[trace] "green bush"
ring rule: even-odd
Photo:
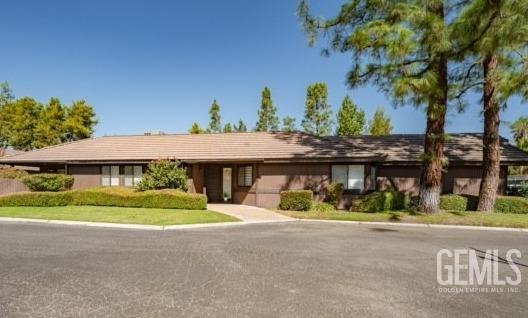
[[[187,191],[187,180],[188,178],[186,169],[181,166],[180,162],[164,159],[155,161],[149,164],[148,169],[141,180],[136,187],[140,191],[170,189],[176,189],[184,191]]]
[[[301,211],[307,211],[311,210],[313,202],[313,192],[309,190],[289,190],[287,191],[282,191],[280,194],[280,209],[284,210]]]
[[[478,197],[469,195],[448,194],[446,195],[441,195],[440,200],[440,210],[459,211],[472,211],[476,210],[477,205],[478,201]]]
[[[74,180],[73,176],[62,174],[32,174],[34,175],[29,175],[23,178],[22,181],[31,191],[38,192],[56,192],[69,190],[73,186]]]
[[[326,188],[326,192],[325,201],[331,204],[335,207],[337,207],[339,203],[342,199],[344,190],[344,185],[341,183],[330,183]]]
[[[178,190],[172,189],[156,190],[152,190],[140,192],[129,188],[113,188],[97,188],[80,191],[75,191],[74,196],[74,205],[114,206],[119,207],[163,208],[172,209],[186,209],[195,210],[206,209],[207,205],[207,200],[206,196],[202,194],[188,193]]]
[[[0,197],[0,206],[55,206],[78,205],[106,206],[123,207],[154,208],[202,210],[207,208],[207,199],[205,195],[188,193],[172,189],[138,192],[129,188],[96,188],[84,190],[59,192],[24,192]]]
[[[13,168],[0,168],[0,179],[21,179],[27,176],[28,176],[28,172],[21,170]]]
[[[352,206],[350,210],[357,212],[371,212],[369,213],[377,212],[397,210],[405,209],[409,208],[411,202],[411,198],[410,193],[406,192],[390,191],[384,191],[382,192],[374,192],[363,197],[359,199],[353,201]]]
[[[42,207],[63,206],[72,205],[73,199],[73,191],[68,191],[64,192],[23,192],[17,193],[7,196],[0,196],[0,206],[31,206]]]
[[[311,211],[318,212],[331,212],[336,210],[335,206],[332,204],[325,202],[314,202],[312,206],[312,207]]]
[[[527,214],[528,214],[528,198],[520,197],[512,197],[500,196],[502,197],[497,197],[495,205],[495,212],[502,213]]]

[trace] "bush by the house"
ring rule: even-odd
[[[380,212],[385,211],[406,209],[409,208],[410,202],[411,200],[410,193],[406,192],[390,191],[385,191],[381,192],[374,192],[354,201],[350,210],[357,212]]]
[[[195,210],[206,209],[207,203],[207,199],[204,194],[188,193],[178,190],[173,189],[155,190],[151,190],[139,192],[129,188],[95,188],[81,191],[75,191],[73,205],[86,205],[105,206],[128,207],[180,209],[186,209]]]
[[[314,202],[312,206],[312,207],[311,211],[318,212],[331,212],[336,210],[335,206],[332,204],[325,202]]]
[[[183,191],[187,191],[187,170],[181,166],[180,162],[163,159],[152,162],[149,164],[148,169],[141,180],[136,187],[140,191],[170,189],[178,189]]]
[[[475,210],[477,205],[478,199],[476,196],[466,195],[450,194],[440,196],[440,210],[457,211],[470,211]]]
[[[335,207],[337,207],[342,198],[344,190],[344,185],[341,183],[330,183],[326,188],[326,192],[325,201],[329,203]]]
[[[528,214],[528,198],[520,197],[512,197],[500,196],[502,197],[497,197],[495,205],[495,212],[502,213],[527,214]]]
[[[129,188],[95,188],[85,190],[58,192],[30,192],[18,193],[7,196],[0,197],[0,206],[55,206],[78,205],[106,206],[123,207],[153,208],[200,210],[206,209],[207,205],[207,199],[205,195],[199,194],[188,193],[173,189],[155,190],[139,192]]]
[[[63,174],[33,174],[22,178],[22,182],[32,191],[39,192],[54,192],[70,190],[73,185],[74,179],[72,176]]]
[[[73,200],[73,191],[67,191],[63,192],[22,192],[13,194],[6,196],[0,196],[0,206],[30,206],[43,207],[64,206],[71,205]]]
[[[287,191],[282,191],[280,194],[280,209],[284,210],[301,211],[308,211],[312,208],[313,198],[313,192],[310,190],[289,190]]]
[[[13,168],[0,168],[0,179],[21,179],[27,176],[28,174],[26,171]]]
[[[507,195],[511,196],[515,196],[528,197],[528,182],[523,182],[516,186],[511,186],[507,187],[506,191]]]

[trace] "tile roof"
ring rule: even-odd
[[[53,146],[0,159],[0,163],[21,163],[119,161],[147,161],[163,158],[173,158],[188,162],[209,161],[326,161],[333,160],[356,161],[411,162],[419,162],[423,147],[424,134],[405,134],[385,136],[338,137],[319,137],[299,132],[288,133],[282,132],[265,133],[257,132],[247,133],[205,134],[192,135],[186,134],[134,136],[111,136],[94,138]],[[482,159],[482,134],[464,133],[462,134],[450,134],[445,149],[446,154],[451,162],[469,161],[479,163]],[[515,163],[528,163],[528,154],[508,143],[506,139],[501,139],[501,161]]]

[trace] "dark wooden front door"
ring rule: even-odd
[[[204,182],[206,189],[206,193],[209,202],[219,202],[222,200],[221,193],[221,182],[220,167],[215,165],[206,165],[204,173]]]

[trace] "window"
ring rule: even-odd
[[[103,166],[102,169],[102,186],[118,186],[120,185],[119,178],[119,166]]]
[[[241,186],[248,186],[248,187],[252,185],[253,177],[253,168],[250,164],[249,166],[239,166],[238,169],[238,185]]]
[[[352,190],[364,190],[364,165],[332,165],[332,182],[338,183],[342,183],[345,189]]]
[[[125,166],[124,169],[124,185],[127,187],[131,187],[136,185],[141,181],[143,173],[142,168],[142,166]]]

